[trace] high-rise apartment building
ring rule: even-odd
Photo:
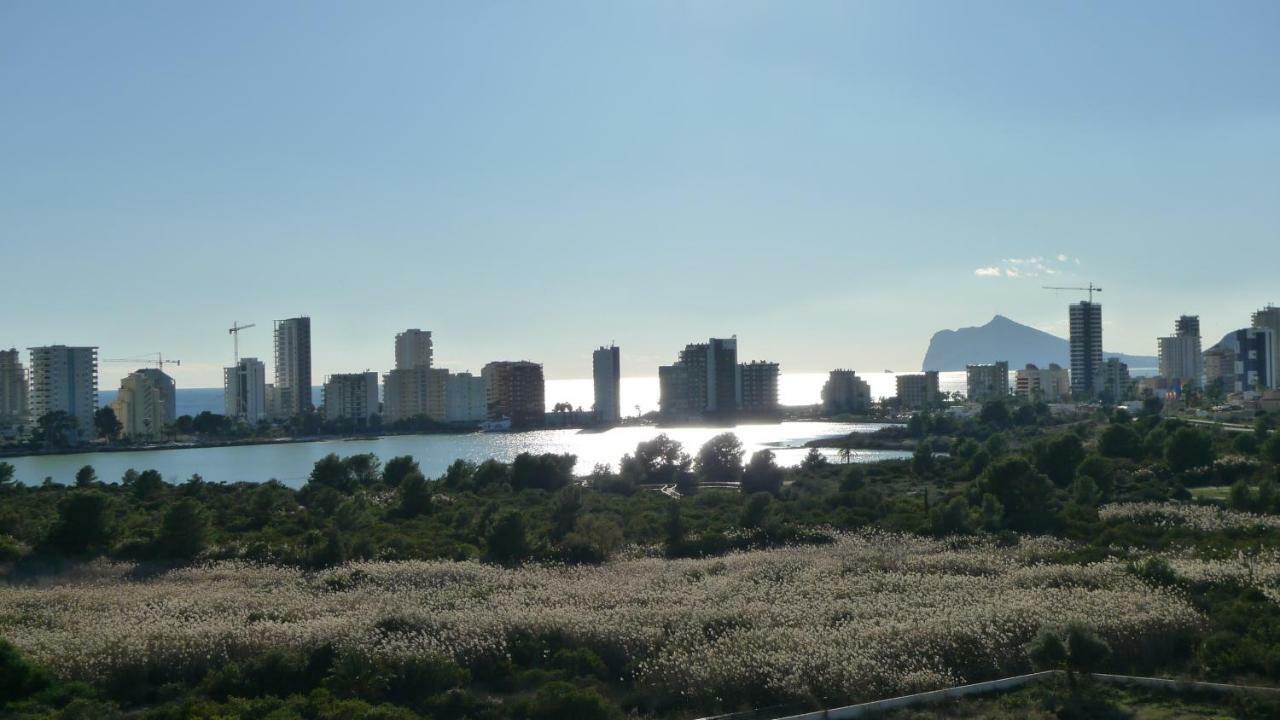
[[[453,423],[472,423],[484,421],[487,416],[487,400],[486,385],[483,378],[465,372],[447,375],[445,391],[445,421]]]
[[[659,367],[660,393],[660,408],[664,415],[676,417],[715,416],[727,416],[739,411],[740,383],[740,367],[737,362],[737,338],[722,339],[712,338],[706,343],[689,344],[680,354],[676,364]]]
[[[383,419],[385,423],[393,423],[424,416],[436,422],[445,422],[447,418],[447,382],[450,374],[446,369],[417,366],[392,370],[384,375],[384,390]]]
[[[1117,402],[1130,399],[1132,386],[1128,365],[1113,357],[1106,360],[1102,366],[1102,381],[1103,387],[1102,396],[1112,402]]]
[[[828,379],[820,392],[824,411],[831,414],[846,413],[862,413],[867,411],[871,404],[871,394],[869,384],[857,376],[854,370],[837,369],[830,372]]]
[[[1175,323],[1175,335],[1158,338],[1159,374],[1171,382],[1179,383],[1184,387],[1200,387],[1204,373],[1199,317],[1183,315]]]
[[[28,399],[28,380],[25,368],[21,361],[20,353],[16,348],[0,352],[0,427],[22,425],[27,421]]]
[[[1016,370],[1014,392],[1017,397],[1033,401],[1058,402],[1069,398],[1072,389],[1072,385],[1069,371],[1052,362],[1048,368],[1039,368],[1033,364],[1029,364],[1023,369]]]
[[[1069,307],[1071,371],[1070,375],[1072,392],[1077,398],[1085,399],[1098,397],[1104,390],[1102,373],[1103,353],[1102,309],[1100,304],[1088,301],[1082,301]]]
[[[95,436],[94,414],[97,409],[97,347],[56,345],[29,348],[30,382],[28,396],[29,411],[32,422],[51,412],[64,412],[77,420],[79,433],[67,440],[73,444]]]
[[[274,370],[274,385],[279,405],[279,416],[286,419],[313,410],[312,393],[311,326],[309,317],[297,317],[275,321],[274,326],[275,365]]]
[[[1236,350],[1233,386],[1229,389],[1235,392],[1241,392],[1275,388],[1280,386],[1280,370],[1277,366],[1277,358],[1274,354],[1275,344],[1275,333],[1269,328],[1261,327],[1239,329],[1232,336]]]
[[[238,365],[224,368],[224,407],[226,415],[251,423],[267,418],[266,375],[264,362],[256,358],[240,358]]]
[[[545,385],[542,365],[526,361],[495,361],[483,366],[482,377],[486,384],[487,401],[489,416],[493,420],[509,419],[513,428],[539,427],[545,422]]]
[[[1252,327],[1256,329],[1267,329],[1271,331],[1271,341],[1270,357],[1274,359],[1280,359],[1280,307],[1268,304],[1268,305],[1252,314]],[[1274,383],[1269,387],[1277,387]]]
[[[141,368],[123,378],[112,407],[122,428],[122,436],[133,438],[149,438],[159,436],[166,426],[176,420],[176,385],[172,377],[157,368]]]
[[[431,332],[417,329],[410,329],[396,335],[395,342],[395,369],[406,369],[423,367],[430,368],[433,364],[433,344]]]
[[[928,371],[918,374],[904,374],[895,376],[897,396],[900,405],[905,408],[919,408],[934,405],[941,400],[939,385],[939,373],[935,371]]]
[[[991,400],[998,400],[1006,398],[1010,393],[1008,364],[1005,360],[988,364],[971,364],[966,366],[966,379],[967,399],[973,402],[985,402]]]
[[[737,380],[738,390],[737,407],[744,413],[754,415],[773,415],[779,413],[779,365],[775,362],[753,361],[738,365]]]
[[[327,377],[323,389],[323,413],[326,420],[334,421],[347,419],[360,423],[368,422],[373,416],[379,414],[379,381],[377,372],[365,372],[361,373],[334,374]]]
[[[621,421],[620,374],[620,350],[616,345],[601,347],[594,351],[592,355],[594,395],[594,418],[596,423],[602,425],[615,425]]]

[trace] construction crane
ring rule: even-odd
[[[1096,292],[1102,292],[1102,288],[1096,287],[1090,282],[1087,287],[1071,287],[1049,286],[1042,286],[1043,289],[1056,290],[1088,291],[1089,302],[1092,303],[1092,295]]]
[[[256,326],[256,323],[252,323],[241,325],[237,321],[233,321],[233,326],[227,331],[233,336],[234,356],[234,361],[233,366],[238,366],[239,359],[238,344],[238,335],[241,330],[251,328]]]
[[[138,363],[153,364],[159,369],[163,370],[165,365],[171,365],[180,366],[181,360],[168,360],[164,359],[162,353],[157,352],[148,357],[132,358],[113,358],[101,360],[100,362],[115,363]]]

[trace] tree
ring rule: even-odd
[[[1103,429],[1098,438],[1098,450],[1104,457],[1113,458],[1137,458],[1141,453],[1141,440],[1136,431],[1126,423],[1112,423]]]
[[[554,681],[542,685],[528,702],[524,715],[530,720],[564,720],[570,718],[574,720],[611,720],[619,715],[617,710],[593,688],[587,687],[580,688],[571,683],[562,681]]]
[[[1263,443],[1261,451],[1263,457],[1273,464],[1280,465],[1280,432],[1275,432],[1270,435],[1267,440]]]
[[[357,483],[350,466],[335,454],[331,453],[316,462],[308,480],[308,485],[331,488],[340,492],[347,493],[354,492],[357,487]]]
[[[69,447],[78,440],[79,430],[79,424],[75,417],[63,411],[55,411],[38,417],[32,436],[34,442],[48,449],[57,449]]]
[[[1208,434],[1195,428],[1184,426],[1177,429],[1166,441],[1164,451],[1165,460],[1174,472],[1184,472],[1193,468],[1212,465],[1214,459],[1213,440]]]
[[[922,441],[917,444],[912,457],[911,465],[912,473],[918,478],[922,478],[930,474],[934,466],[934,461],[932,448],[927,441]]]
[[[48,544],[68,554],[79,555],[105,549],[112,541],[114,533],[110,515],[110,502],[107,496],[97,491],[76,491],[62,499],[58,505],[58,517],[47,538]]]
[[[650,440],[638,443],[633,458],[642,472],[645,483],[677,483],[689,472],[693,460],[683,451],[682,445],[665,434],[661,434]]]
[[[784,476],[784,471],[776,464],[775,455],[771,450],[765,449],[754,453],[743,472],[741,484],[741,489],[743,493],[765,492],[776,495],[782,490]]]
[[[14,466],[6,462],[0,462],[0,489],[5,489],[13,486],[15,471]]]
[[[830,463],[817,447],[811,448],[802,461],[800,467],[802,471],[810,473],[829,467]]]
[[[421,473],[418,462],[410,455],[405,455],[391,458],[387,461],[383,469],[383,483],[391,487],[399,487],[404,479],[414,472]]]
[[[1050,438],[1035,445],[1034,452],[1037,468],[1047,476],[1057,487],[1067,487],[1075,477],[1076,469],[1085,456],[1083,445],[1076,435],[1069,433],[1063,433]]]
[[[1067,648],[1061,637],[1055,632],[1043,627],[1025,648],[1028,658],[1035,669],[1043,671],[1048,670],[1059,670],[1064,666],[1067,656]]]
[[[198,555],[205,547],[208,528],[207,516],[201,505],[189,498],[184,498],[171,506],[164,515],[155,543],[159,555],[170,558],[189,560]]]
[[[962,497],[956,497],[945,503],[940,503],[932,508],[929,513],[930,525],[933,534],[940,537],[950,535],[969,533],[969,521],[970,507],[968,502]]]
[[[699,451],[695,464],[695,471],[703,482],[729,483],[740,482],[743,473],[742,460],[744,453],[741,441],[730,431],[715,436],[706,442]]]
[[[518,562],[526,557],[529,551],[524,521],[520,513],[513,510],[507,510],[498,516],[486,536],[486,541],[489,558],[499,563],[510,564]]]
[[[159,493],[164,487],[163,476],[156,470],[152,469],[148,469],[139,474],[136,479],[132,484],[132,489],[134,496],[140,499],[145,499],[153,497]]]
[[[400,513],[407,517],[414,517],[427,513],[431,510],[432,498],[428,482],[422,474],[416,470],[405,475],[399,483],[400,505]]]
[[[613,518],[597,514],[581,516],[572,531],[564,538],[564,545],[573,559],[595,562],[602,562],[608,559],[617,548],[623,544],[624,538],[622,527]]]
[[[344,461],[348,468],[352,477],[358,485],[367,487],[376,483],[380,476],[380,462],[376,455],[368,452],[347,457]]]
[[[1008,427],[1011,422],[1012,417],[1007,404],[1001,400],[992,400],[985,403],[982,408],[980,415],[980,419],[984,422],[1000,428]]]
[[[573,471],[577,459],[575,455],[567,454],[544,453],[539,455],[533,455],[527,452],[518,454],[511,466],[511,483],[514,489],[528,489],[557,490],[570,484],[574,480]]]
[[[1053,484],[1022,457],[1005,457],[992,463],[979,478],[976,484],[978,496],[990,494],[1003,510],[1003,522],[1006,527],[1023,532],[1042,532],[1048,529],[1053,515]],[[984,512],[987,506],[984,497]]]
[[[583,504],[583,492],[581,486],[573,485],[564,488],[557,493],[552,511],[553,526],[550,535],[553,540],[560,540],[573,531],[577,523]]]
[[[84,488],[91,486],[98,480],[94,468],[90,465],[85,465],[78,470],[75,475],[75,483],[77,487]]]
[[[683,522],[680,501],[674,499],[668,502],[666,517],[663,528],[665,545],[670,548],[680,545],[685,540],[686,529]]]
[[[119,435],[123,428],[112,407],[105,406],[95,411],[93,418],[95,429],[99,437],[109,440],[115,439]]]
[[[769,512],[772,501],[772,496],[764,492],[758,492],[749,497],[741,515],[740,524],[747,528],[759,528],[763,526]]]

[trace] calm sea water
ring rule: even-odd
[[[709,439],[727,428],[700,427],[686,428],[621,427],[602,432],[571,430],[550,430],[520,433],[392,436],[370,440],[348,440],[138,452],[117,452],[9,458],[19,482],[36,485],[48,477],[69,485],[82,465],[92,465],[103,481],[115,481],[129,469],[157,469],[169,482],[181,482],[196,472],[209,482],[265,481],[273,478],[293,487],[302,485],[315,461],[332,452],[343,456],[372,452],[384,460],[406,454],[415,456],[427,476],[439,476],[455,458],[477,461],[493,458],[508,462],[521,452],[573,453],[578,456],[577,473],[588,474],[596,463],[616,466],[623,455],[634,451],[636,444],[666,431],[692,454]],[[749,454],[766,447],[777,453],[779,465],[797,465],[808,451],[803,446],[807,440],[844,435],[856,431],[869,432],[881,426],[831,422],[789,422],[765,425],[744,425],[729,429],[737,434]],[[910,456],[900,451],[858,451],[853,459],[858,463]],[[838,462],[835,450],[827,455]]]

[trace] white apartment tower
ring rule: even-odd
[[[463,372],[447,376],[445,392],[445,421],[456,423],[471,423],[485,420],[488,412],[486,383],[482,377]]]
[[[348,419],[367,422],[370,418],[378,413],[378,374],[374,372],[329,375],[323,387],[323,412],[326,420]]]
[[[1175,322],[1175,335],[1158,338],[1159,374],[1170,381],[1180,381],[1183,385],[1197,387],[1201,386],[1204,373],[1203,357],[1198,316],[1189,316],[1183,315]]]
[[[142,368],[122,379],[119,391],[112,407],[122,427],[122,433],[127,437],[154,437],[160,434],[165,426],[175,420],[176,386],[172,378],[157,368]]]
[[[241,358],[238,365],[224,369],[224,392],[225,414],[230,417],[234,417],[253,423],[267,417],[265,366],[261,361],[255,358]]]
[[[56,345],[29,348],[30,383],[28,397],[30,416],[33,421],[51,412],[64,412],[78,420],[80,438],[92,438],[94,434],[94,414],[97,409],[97,347]],[[70,438],[73,443],[78,439]]]
[[[431,368],[433,363],[433,344],[431,332],[417,329],[409,329],[396,335],[395,342],[395,369],[408,369],[422,367]]]
[[[27,413],[28,381],[26,371],[21,362],[20,352],[15,348],[5,351],[0,351],[0,426],[11,425],[22,425],[26,420]]]
[[[621,419],[620,382],[620,351],[617,346],[611,345],[607,347],[601,347],[593,352],[594,408],[595,421],[602,425],[616,425]]]
[[[1070,376],[1072,393],[1079,398],[1089,398],[1101,396],[1104,389],[1102,337],[1102,309],[1100,304],[1088,301],[1082,301],[1069,307],[1071,369]]]
[[[305,316],[274,321],[275,364],[274,371],[274,385],[279,403],[279,414],[283,419],[312,411],[311,338],[310,318]]]

